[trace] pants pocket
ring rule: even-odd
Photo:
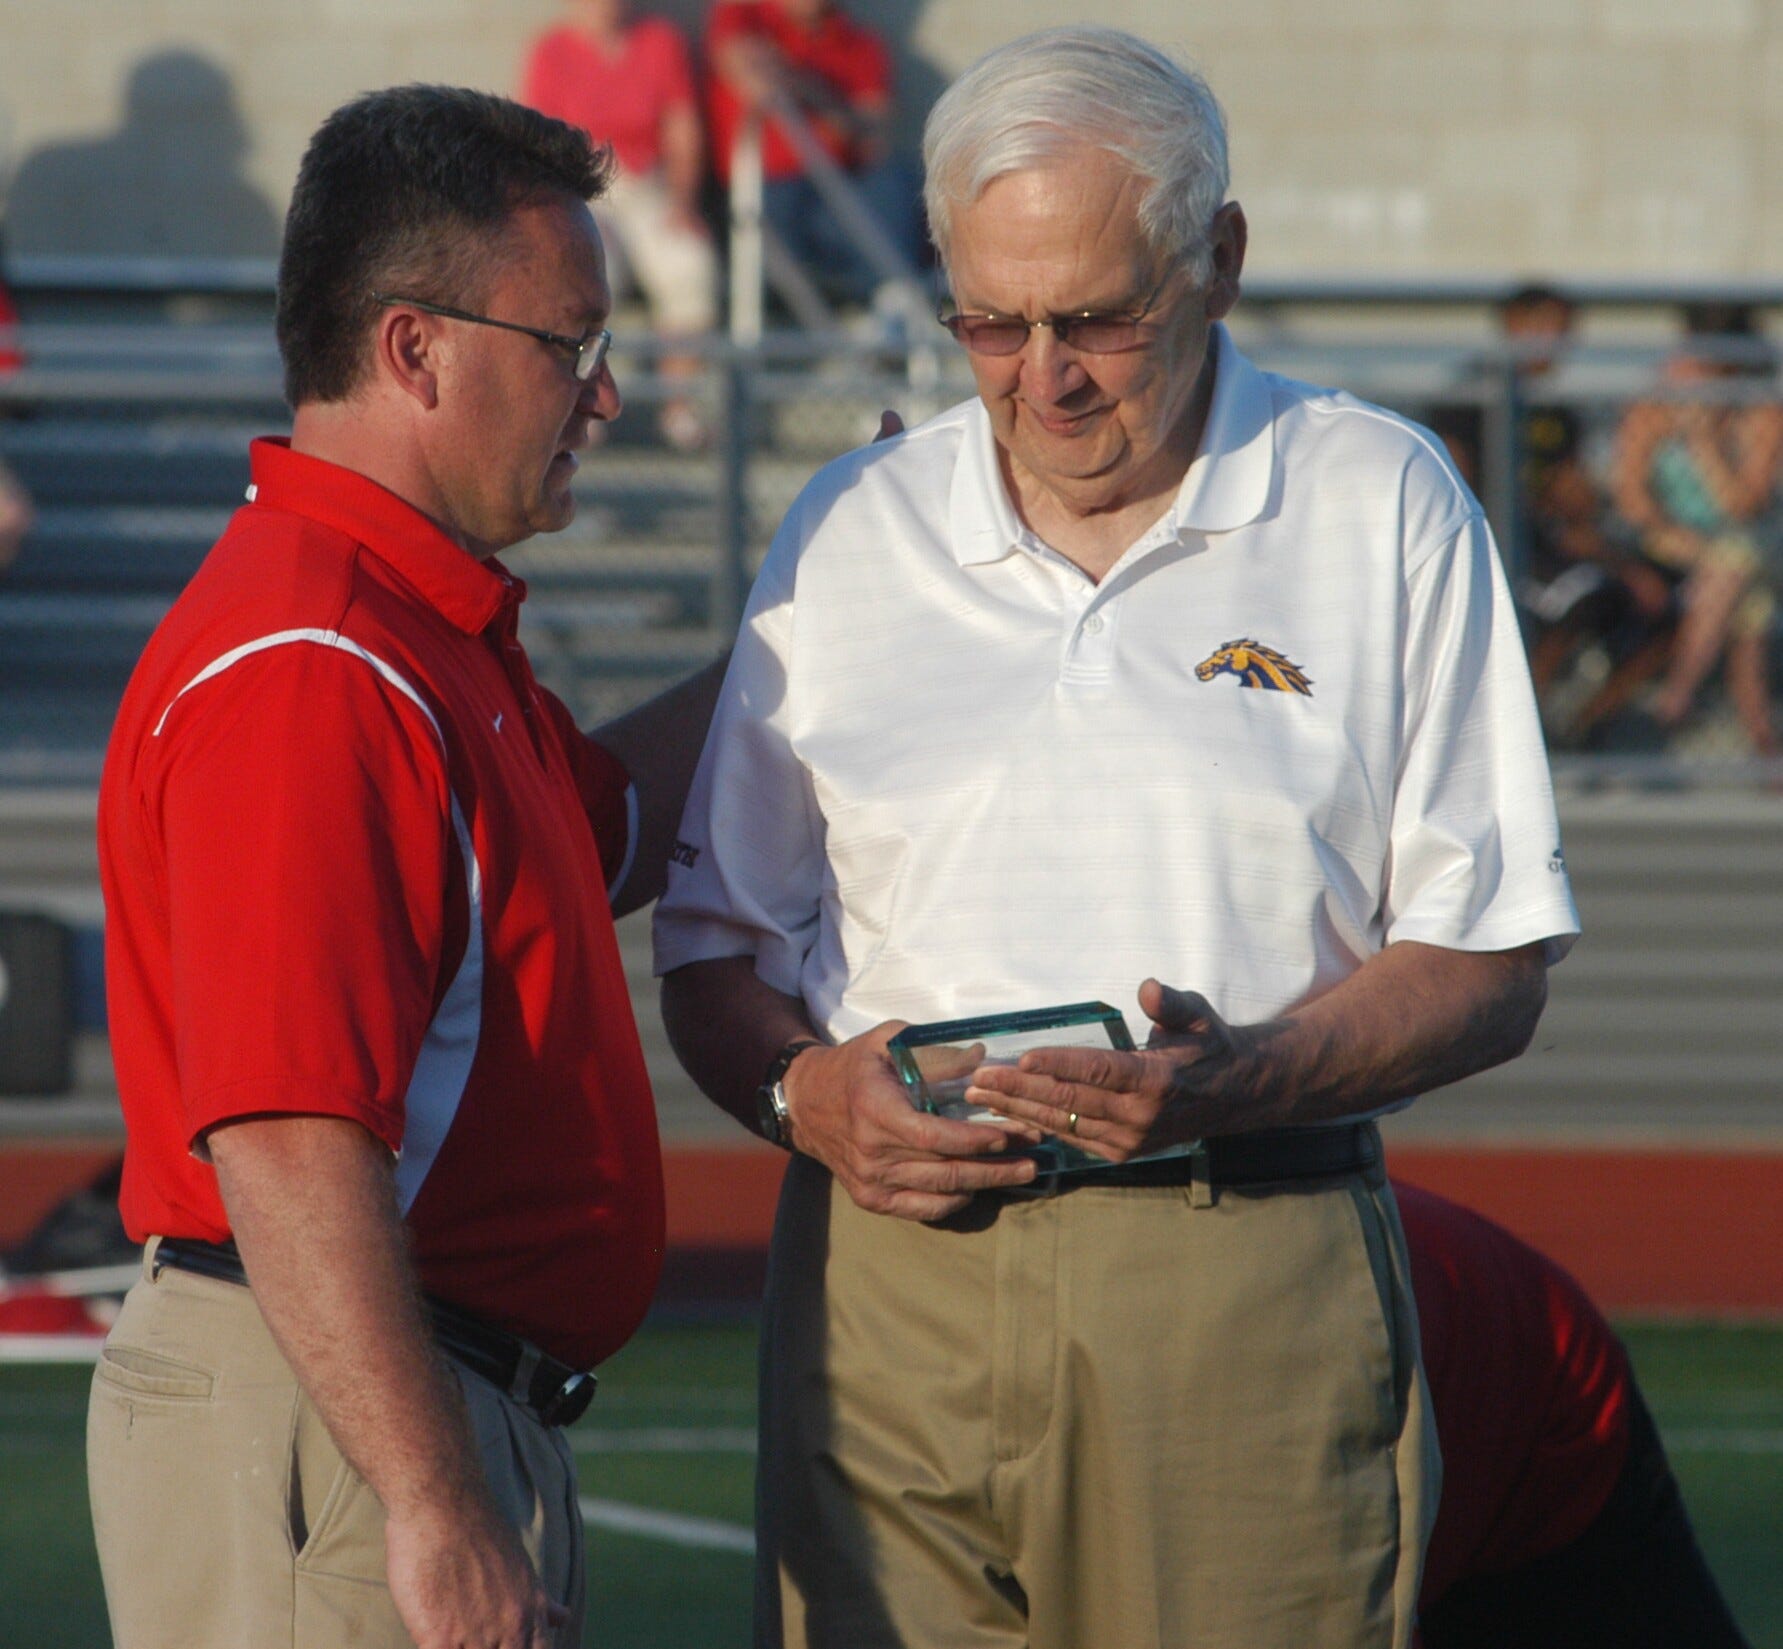
[[[307,1574],[323,1575],[385,1583],[384,1510],[375,1495],[343,1455],[309,1400],[299,1397],[293,1424],[287,1521],[297,1570]]]
[[[215,1384],[215,1376],[207,1370],[131,1346],[106,1344],[101,1350],[95,1373],[96,1382],[131,1396],[200,1402],[210,1400]]]

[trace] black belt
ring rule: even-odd
[[[567,1426],[585,1411],[598,1384],[593,1373],[575,1370],[522,1339],[484,1323],[448,1303],[426,1296],[423,1300],[435,1341],[448,1356],[529,1407],[546,1426]],[[249,1280],[238,1252],[233,1245],[219,1245],[192,1238],[162,1238],[155,1251],[154,1264],[246,1286]]]
[[[1204,1139],[1190,1152],[1092,1168],[1076,1168],[1041,1174],[1030,1186],[1013,1188],[1012,1195],[1053,1195],[1084,1186],[1131,1187],[1205,1184],[1211,1190],[1252,1188],[1315,1179],[1339,1177],[1373,1168],[1382,1159],[1378,1131],[1371,1121],[1336,1126],[1262,1131]]]

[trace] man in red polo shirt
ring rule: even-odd
[[[715,169],[720,182],[729,186],[734,145],[747,117],[762,112],[763,214],[778,237],[816,280],[847,300],[867,301],[879,282],[872,264],[836,222],[781,122],[765,111],[778,99],[797,108],[820,146],[851,181],[895,248],[914,264],[920,254],[919,180],[913,167],[890,151],[888,127],[894,105],[891,53],[877,33],[849,18],[833,0],[718,0],[707,17],[706,48],[710,66],[709,111]]]
[[[102,782],[99,827],[113,1044],[129,1139],[120,1204],[146,1263],[98,1362],[90,1408],[89,1465],[95,1526],[116,1642],[124,1646],[579,1643],[583,1551],[572,1462],[559,1428],[587,1399],[587,1370],[627,1339],[646,1309],[662,1255],[663,1193],[652,1103],[614,936],[613,914],[652,896],[715,683],[709,673],[589,739],[533,677],[515,631],[524,588],[496,552],[571,520],[578,454],[621,403],[605,359],[611,294],[590,210],[611,165],[580,131],[482,93],[415,86],[363,96],[325,121],[303,160],[287,223],[277,310],[293,437],[254,443],[249,499],[146,648],[118,715]]]

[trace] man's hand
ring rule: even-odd
[[[1034,1178],[1035,1164],[1026,1158],[1008,1159],[1006,1152],[1027,1137],[1027,1129],[961,1122],[922,1112],[913,1107],[885,1052],[886,1044],[903,1026],[889,1021],[839,1046],[811,1048],[793,1061],[784,1082],[793,1148],[824,1162],[861,1209],[922,1221],[942,1219],[964,1207],[976,1190],[1026,1184]]]
[[[1139,990],[1139,1004],[1154,1026],[1143,1051],[1067,1047],[1031,1050],[1013,1066],[986,1066],[976,1073],[965,1099],[1065,1139],[1091,1154],[1115,1163],[1231,1129],[1238,1111],[1236,1078],[1246,1050],[1241,1034],[1221,1019],[1204,997],[1147,979]]]
[[[981,1067],[965,1098],[1067,1138],[1112,1162],[1193,1140],[1247,1131],[1320,1124],[1362,1115],[1466,1077],[1519,1054],[1527,1047],[1546,1000],[1546,966],[1540,941],[1504,951],[1465,952],[1408,940],[1390,944],[1335,987],[1276,1018],[1234,1027],[1226,1023],[1203,997],[1146,980],[1138,999],[1154,1027],[1145,1050],[1049,1049],[1025,1053],[1016,1067]]]
[[[476,1496],[446,1516],[431,1508],[411,1517],[388,1516],[386,1528],[386,1561],[393,1600],[418,1649],[456,1649],[463,1644],[485,1649],[553,1649],[558,1628],[568,1620],[568,1611],[548,1598],[514,1532]]]

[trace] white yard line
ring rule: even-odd
[[[1783,1454],[1783,1430],[1697,1428],[1661,1432],[1665,1446],[1670,1453],[1731,1454],[1749,1454],[1754,1455]]]
[[[49,1363],[90,1364],[97,1361],[99,1350],[104,1342],[101,1335],[0,1334],[0,1363]]]
[[[755,1548],[754,1533],[747,1527],[712,1519],[667,1513],[624,1503],[585,1497],[578,1502],[586,1524],[618,1533],[650,1538],[685,1547],[753,1555]]]

